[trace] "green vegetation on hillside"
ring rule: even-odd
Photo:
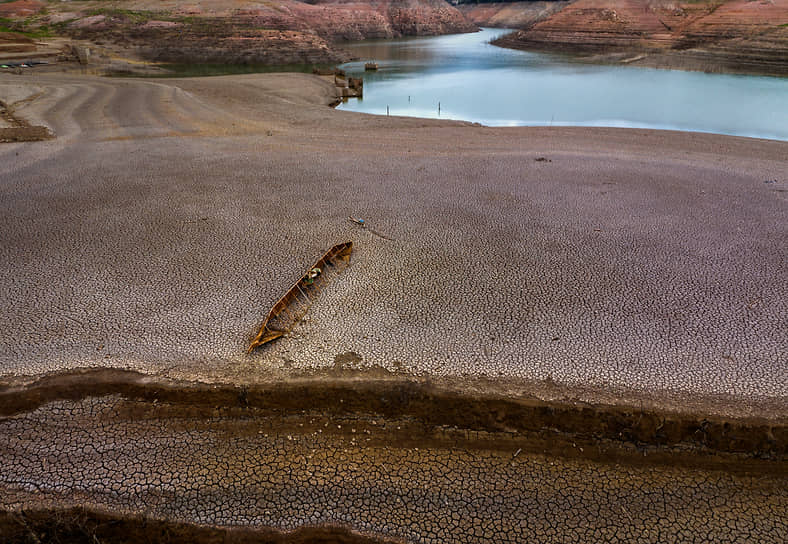
[[[4,17],[0,17],[0,32],[12,32],[20,34],[30,38],[35,38],[50,37],[54,35],[52,29],[47,25],[34,26],[34,19],[32,18],[21,20],[12,19]]]

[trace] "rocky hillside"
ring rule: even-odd
[[[61,35],[115,50],[121,49],[146,59],[159,61],[252,64],[330,63],[348,59],[337,42],[370,38],[390,38],[408,35],[434,35],[478,30],[458,10],[442,0],[373,0],[369,1],[313,0],[308,3],[295,0],[274,0],[263,2],[244,0],[130,0],[126,1],[96,0],[44,4],[35,0],[19,0],[4,5],[11,31],[39,32],[43,29],[53,35]]]
[[[502,40],[497,44],[517,48],[601,55],[621,55],[620,59],[640,64],[717,71],[747,72],[788,75],[788,0],[575,0],[549,16]],[[473,17],[477,24],[486,24],[479,17]]]
[[[548,18],[570,4],[572,0],[530,0],[516,2],[462,3],[457,5],[458,10],[469,20],[479,26],[502,28],[521,29],[529,28],[538,22]]]

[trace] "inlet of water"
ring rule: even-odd
[[[707,132],[783,140],[788,140],[788,78],[729,75],[579,63],[564,57],[499,48],[488,43],[507,31],[499,29],[485,29],[478,33],[390,40],[369,40],[344,46],[361,60],[341,66],[352,75],[364,75],[364,99],[351,99],[338,107],[348,110],[385,115],[388,109],[391,115],[467,120],[490,126],[605,126],[649,128]],[[378,72],[364,72],[364,62],[371,59],[379,64]]]

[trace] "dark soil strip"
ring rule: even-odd
[[[390,541],[362,536],[340,527],[309,527],[286,533],[268,529],[239,529],[219,528],[150,519],[142,517],[125,517],[77,508],[65,509],[53,509],[17,512],[0,511],[0,540],[6,544],[35,544],[49,542],[62,544],[105,543],[115,544],[153,542],[165,544],[290,544],[383,544]]]
[[[7,106],[4,102],[0,101],[0,119],[11,125],[10,127],[0,127],[0,143],[39,141],[53,138],[53,135],[47,127],[41,126],[32,126],[23,119],[14,115],[13,109]]]
[[[114,370],[87,370],[46,377],[28,386],[0,388],[0,417],[32,411],[50,401],[118,395],[130,400],[169,405],[173,411],[187,413],[192,417],[209,417],[217,409],[243,413],[248,417],[279,416],[302,419],[309,416],[395,420],[411,421],[408,439],[425,447],[447,441],[479,442],[485,448],[510,448],[515,445],[531,452],[586,458],[593,461],[644,464],[681,462],[688,466],[736,471],[783,472],[788,462],[788,424],[784,421],[742,420],[646,411],[624,407],[560,404],[525,398],[515,399],[469,395],[407,380],[352,381],[326,380],[244,387],[158,381],[138,373]],[[403,436],[391,436],[399,442]]]

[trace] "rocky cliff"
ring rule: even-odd
[[[570,4],[572,0],[530,0],[516,2],[464,3],[457,6],[458,10],[469,20],[479,26],[502,28],[521,29],[529,28],[538,22],[548,18]]]
[[[18,0],[14,3],[39,4],[38,8],[15,17],[13,25],[30,30],[44,28],[48,31],[115,50],[131,51],[146,59],[159,61],[250,64],[331,63],[347,60],[348,56],[336,43],[346,40],[399,37],[406,35],[434,35],[478,30],[458,10],[442,0],[373,0],[369,1],[313,0],[309,3],[295,0],[275,0],[264,2],[245,0],[198,0],[190,2],[175,0],[96,1],[49,4],[47,10],[42,9],[44,5],[30,0]]]
[[[577,0],[541,20],[526,26],[523,30],[499,40],[497,44],[515,48],[580,53],[588,55],[606,55],[610,59],[654,66],[720,71],[749,72],[788,76],[788,0]],[[480,17],[472,17],[477,24],[486,24]],[[510,10],[529,2],[511,4]]]

